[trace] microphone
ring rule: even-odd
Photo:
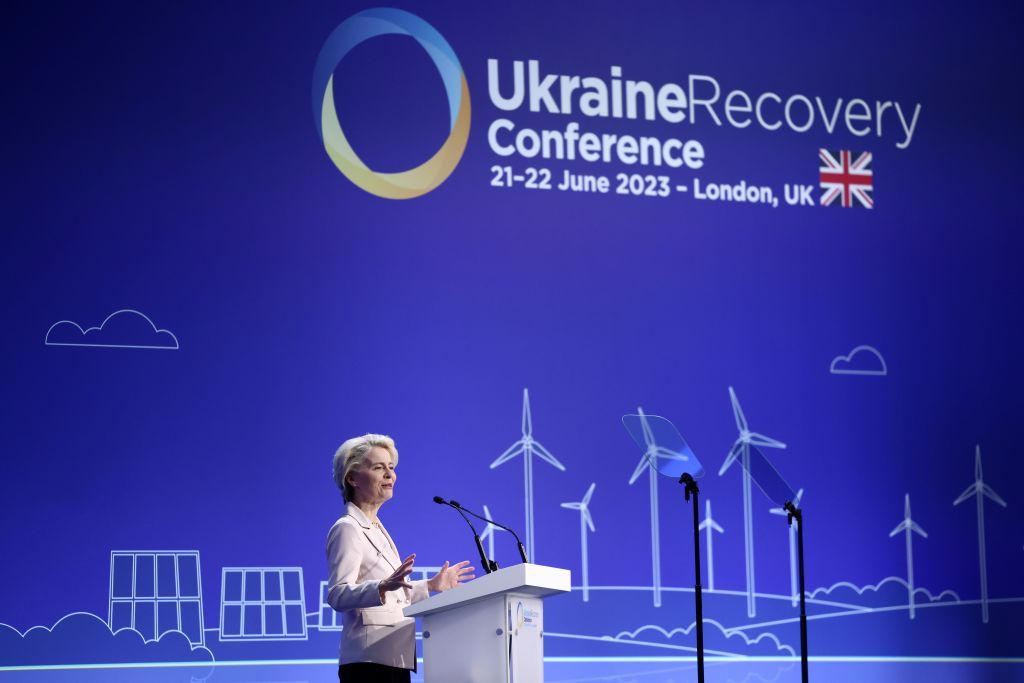
[[[510,532],[515,538],[517,542],[520,555],[524,563],[529,563],[524,545],[516,532],[511,528],[487,518],[463,507],[457,501],[453,500],[448,503],[460,511],[464,511],[475,517],[495,526]]]
[[[478,533],[473,525],[463,512],[461,507],[445,500],[439,496],[434,496],[433,501],[438,504],[442,505],[446,505],[458,511],[459,513],[470,527],[474,534],[474,538],[485,573],[491,573],[492,569],[491,564],[488,560],[484,551],[482,543]]]

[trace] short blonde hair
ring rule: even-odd
[[[366,456],[374,447],[384,448],[391,456],[393,464],[397,465],[398,459],[398,453],[393,440],[388,435],[374,434],[366,434],[361,436],[348,439],[336,451],[333,458],[333,478],[336,484],[341,491],[345,501],[350,502],[354,500],[354,491],[347,481],[347,475],[359,467]]]

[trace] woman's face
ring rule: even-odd
[[[374,447],[365,457],[359,467],[349,474],[349,482],[354,490],[354,500],[358,503],[366,503],[381,505],[392,497],[397,476],[394,463],[388,450],[381,447]]]

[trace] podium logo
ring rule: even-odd
[[[322,48],[315,66],[313,82],[313,111],[318,131],[327,154],[340,171],[357,186],[372,194],[389,199],[406,199],[423,195],[439,186],[454,170],[461,158],[468,140],[470,124],[470,100],[466,78],[460,63],[448,42],[431,25],[411,13],[391,8],[374,8],[357,13],[346,20],[331,33]],[[373,171],[355,153],[339,123],[333,96],[333,71],[353,48],[367,40],[383,35],[407,35],[416,40],[428,53],[441,75],[449,104],[450,128],[448,138],[435,154],[419,166],[402,172],[388,173]]]

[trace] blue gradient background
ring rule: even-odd
[[[736,435],[726,387],[735,386],[752,427],[790,445],[769,455],[794,486],[806,488],[808,588],[846,580],[862,586],[905,571],[904,543],[887,535],[901,519],[905,492],[929,538],[914,542],[918,586],[979,597],[974,508],[951,503],[972,482],[974,445],[981,443],[986,479],[1010,504],[986,508],[990,596],[1020,597],[1024,562],[1019,432],[1022,329],[1019,68],[1018,22],[1004,10],[982,6],[873,3],[838,8],[688,5],[400,3],[444,34],[466,69],[474,124],[463,162],[443,185],[423,198],[395,203],[368,195],[341,177],[321,148],[309,109],[312,67],[325,36],[364,3],[234,4],[15,4],[0,48],[6,89],[3,271],[7,327],[2,342],[4,456],[0,465],[0,620],[23,629],[81,609],[105,615],[111,549],[199,549],[208,623],[215,623],[221,566],[303,565],[309,611],[325,570],[322,544],[342,505],[330,477],[330,458],[342,439],[368,430],[390,433],[402,452],[396,498],[381,513],[401,548],[428,565],[472,556],[463,527],[429,499],[441,493],[522,527],[522,471],[517,461],[492,472],[487,465],[519,436],[521,389],[530,387],[536,437],[568,467],[564,473],[536,464],[537,562],[579,570],[578,517],[560,507],[594,482],[591,584],[650,584],[647,486],[625,484],[639,456],[618,418],[638,406],[673,419],[710,472],[702,486],[727,534],[715,540],[716,586],[744,589],[739,471],[715,474]],[[708,152],[705,168],[673,177],[772,184],[817,183],[818,147],[874,151],[876,209],[768,207],[492,188],[486,128],[500,114],[487,99],[486,59],[540,59],[545,72],[606,76],[611,65],[653,84],[707,74],[729,89],[923,104],[910,149],[898,150],[895,129],[881,139],[713,126],[581,119],[586,130],[698,138]],[[358,46],[335,71],[337,105],[346,135],[375,170],[405,170],[431,155],[447,134],[447,105],[436,68],[412,39],[386,36]],[[93,326],[119,308],[138,308],[181,340],[179,352],[45,347],[45,330],[62,318]],[[692,586],[688,518],[677,487],[666,480],[660,493],[664,584]],[[758,591],[788,592],[786,525],[757,493],[755,515]],[[877,346],[890,366],[887,377],[833,377],[828,362],[860,344]],[[512,158],[506,163],[612,174],[629,168]],[[569,118],[518,111],[508,116],[521,126],[563,128]],[[979,622],[971,634],[981,655],[995,638]],[[500,536],[499,562],[513,564],[514,546]]]

